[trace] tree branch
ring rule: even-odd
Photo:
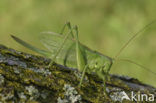
[[[0,45],[0,101],[3,102],[9,102],[13,101],[16,103],[22,102],[39,103],[64,103],[68,102],[79,103],[104,103],[115,102],[116,100],[121,101],[121,98],[115,94],[119,93],[121,96],[122,91],[125,91],[128,95],[129,96],[132,90],[136,93],[145,93],[148,95],[152,94],[156,95],[156,89],[153,87],[142,83],[136,79],[128,77],[114,75],[110,75],[109,80],[106,82],[107,86],[107,92],[109,93],[109,97],[105,96],[103,90],[103,85],[102,80],[98,78],[95,74],[87,74],[81,88],[77,87],[80,81],[81,74],[75,69],[70,68],[55,64],[50,68],[47,68],[47,66],[50,61],[49,59],[41,57],[42,56],[36,56],[21,52],[8,48],[2,45]],[[127,100],[123,100],[127,103],[132,103],[132,101]]]

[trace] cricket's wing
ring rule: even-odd
[[[51,53],[47,51],[43,50],[40,49],[35,47],[28,43],[22,40],[15,36],[11,35],[12,38],[17,42],[27,48],[40,54],[45,56],[49,57]]]
[[[55,59],[55,62],[69,67],[75,68],[77,67],[76,60],[76,51],[75,46],[76,44],[74,40],[73,41],[71,37],[70,37],[68,38],[67,38],[61,49],[61,50]],[[51,52],[51,54],[50,58],[52,59],[57,53],[63,42],[64,41],[65,35],[60,34],[52,32],[43,32],[42,34],[41,32],[40,39],[41,43]]]

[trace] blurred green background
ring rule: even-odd
[[[152,21],[156,19],[156,13],[154,13],[156,10],[156,0],[0,0],[0,44],[3,44],[14,49],[34,54],[37,54],[23,47],[10,38],[10,34],[16,35],[21,38],[37,47],[42,48],[41,44],[37,38],[38,34],[43,31],[50,31],[59,32],[62,27],[66,21],[71,21],[72,24],[78,25],[79,29],[79,38],[81,42],[91,48],[111,57],[115,56],[115,55],[123,45],[132,35],[138,31],[144,26]],[[120,56],[120,58],[126,58],[137,62],[149,68],[154,72],[156,72],[156,23],[149,27],[143,33],[130,43],[130,45],[124,50]],[[145,83],[152,84],[150,85],[156,86],[156,76],[133,64],[125,62],[116,62],[110,72],[113,73],[122,75],[126,75],[137,78]]]

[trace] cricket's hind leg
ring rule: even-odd
[[[80,82],[79,87],[81,87],[83,80],[85,76],[86,71],[88,67],[87,60],[86,62],[85,55],[86,57],[84,50],[85,52],[84,48],[82,48],[78,38],[78,28],[75,24],[75,26],[73,26],[74,32],[74,36],[73,34],[76,44],[76,53],[77,67],[80,72],[82,72],[82,76]]]
[[[66,26],[69,28],[69,31],[65,36],[62,43],[58,49],[55,55],[53,55],[55,56],[51,58],[51,62],[49,63],[48,68],[53,64],[56,58],[60,52],[64,45],[70,34],[71,35],[73,36],[73,29],[75,29],[75,27],[71,28],[70,22],[67,22],[63,27],[62,32],[61,30],[61,35],[63,33]]]
[[[70,33],[72,37],[74,37],[71,25],[71,23],[69,21],[65,23],[60,33],[61,34],[63,34],[66,27],[68,27],[69,31],[72,31]]]
[[[108,100],[112,102],[110,103],[114,103],[111,98],[110,96],[110,92],[109,91],[108,86],[106,86],[106,81],[110,80],[109,79],[109,73],[105,73],[105,75],[103,77],[103,85],[104,95],[105,99],[109,99]]]

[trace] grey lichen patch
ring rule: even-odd
[[[50,73],[49,69],[43,68],[27,68],[30,70],[34,71],[35,73],[39,73],[45,76],[51,75],[51,71]]]
[[[13,67],[14,73],[16,74],[20,74],[20,69],[16,68],[18,67]]]
[[[25,86],[25,87],[24,91],[21,91],[17,92],[18,97],[19,99],[19,103],[25,103],[34,101],[38,101],[39,97],[40,97],[40,93],[38,89],[34,86],[30,85],[31,86]]]
[[[0,102],[4,103],[8,103],[10,100],[14,98],[14,93],[13,89],[11,89],[7,90],[6,88],[2,88],[4,89],[0,91]]]
[[[18,94],[19,99],[20,98],[19,102],[21,103],[25,103],[27,100],[27,96],[23,93],[25,92],[21,92],[19,93]]]
[[[81,103],[81,95],[79,95],[77,91],[76,92],[75,88],[70,86],[71,85],[65,84],[63,90],[65,91],[64,96],[64,98],[62,99],[59,97],[58,96],[57,103],[77,103],[75,102]]]
[[[0,55],[0,64],[2,62],[12,66],[12,65],[16,65],[20,67],[26,68],[27,66],[27,64],[26,63],[19,60],[20,59],[13,56],[8,56],[10,57],[3,56],[1,53]]]
[[[26,86],[25,89],[26,89],[28,94],[30,97],[29,99],[32,100],[36,100],[40,95],[38,89],[37,89],[33,86]]]

